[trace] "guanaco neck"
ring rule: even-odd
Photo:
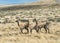
[[[27,27],[29,27],[29,20],[26,26]]]
[[[36,21],[36,27],[38,24],[37,19]]]
[[[18,27],[19,25],[19,21],[17,21]]]

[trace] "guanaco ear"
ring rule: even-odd
[[[14,21],[17,22],[18,22],[18,20]]]
[[[33,22],[36,21],[36,17],[35,19],[34,17]]]

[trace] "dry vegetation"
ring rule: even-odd
[[[26,7],[25,11],[22,7],[22,10],[21,8],[18,10],[10,10],[2,11],[4,10],[0,11],[0,43],[60,43],[60,5],[53,5],[55,6],[41,7],[37,7],[39,6],[35,7],[35,5],[31,10],[31,6],[28,10],[27,8],[29,7]],[[16,22],[14,21],[17,19],[32,19],[30,18],[35,18],[41,21],[43,20],[47,20],[51,21],[50,28],[49,26],[50,30],[50,34],[44,32],[44,29],[42,29],[40,33],[37,34],[34,29],[32,34],[20,34],[20,30]],[[34,9],[33,10],[33,8],[34,8]],[[25,30],[24,29],[24,31],[25,31]]]

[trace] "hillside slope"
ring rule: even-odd
[[[10,6],[0,7],[0,43],[60,43],[60,5],[58,4],[43,4],[39,5],[41,4],[37,5],[30,5],[26,4],[28,5],[14,5]],[[19,28],[16,22],[17,19],[27,19],[30,20],[36,18],[37,19],[39,24],[41,25],[42,22],[43,24],[46,20],[50,22],[49,28],[50,32],[51,33],[45,33],[44,27],[43,29],[42,27],[41,31],[38,32],[40,33],[36,33],[35,29],[34,31],[33,29],[32,34],[28,33],[30,34],[21,34],[20,31],[20,26]],[[23,31],[24,32],[26,32],[25,28]],[[31,24],[31,21],[30,22]]]
[[[28,3],[24,4],[20,4],[12,5],[1,5],[0,7],[0,11],[4,10],[2,11],[6,10],[4,11],[9,10],[14,10],[18,9],[16,10],[21,9],[27,9],[36,8],[40,8],[42,6],[49,6],[53,5],[58,4],[55,0],[45,0],[47,1],[42,0],[42,1],[30,3],[26,4]]]

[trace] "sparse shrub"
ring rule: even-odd
[[[60,22],[60,18],[56,18],[57,22]]]
[[[54,22],[56,20],[50,17],[46,19],[48,19],[48,21],[50,21]]]

